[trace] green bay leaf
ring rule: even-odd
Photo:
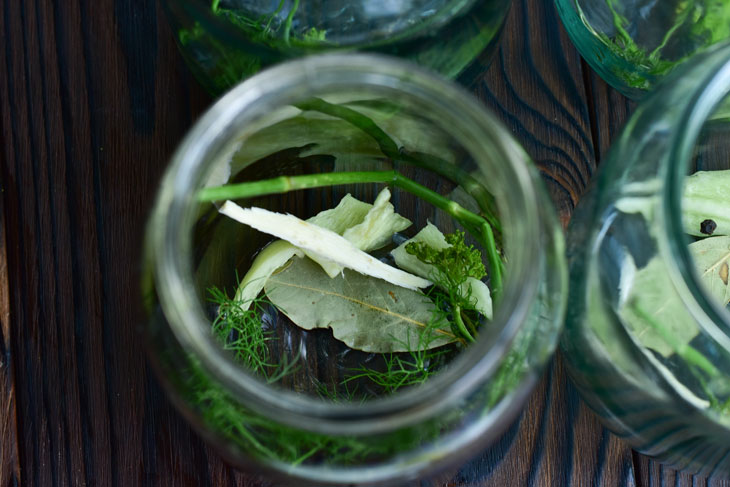
[[[685,178],[682,201],[682,219],[685,232],[693,236],[706,237],[701,231],[703,227],[702,222],[709,220],[713,221],[716,226],[712,234],[716,236],[723,235],[730,235],[730,201],[728,195],[730,195],[730,170],[721,170],[717,171],[699,171]]]
[[[297,325],[305,329],[326,328],[332,329],[334,337],[354,349],[377,353],[400,352],[434,348],[456,341],[456,337],[451,333],[449,325],[432,301],[421,293],[390,284],[383,280],[370,277],[345,269],[343,274],[331,279],[319,265],[307,258],[294,258],[288,266],[268,279],[265,289],[268,299]]]
[[[689,249],[694,259],[697,271],[700,276],[703,283],[712,296],[716,297],[723,306],[727,306],[730,302],[730,281],[729,277],[730,265],[730,236],[718,236],[703,239],[695,242],[689,245]]]
[[[628,260],[622,266],[621,293],[624,297],[620,310],[620,314],[627,329],[642,346],[653,350],[666,357],[678,352],[678,349],[686,347],[699,332],[698,326],[677,294],[669,274],[661,258],[653,257],[644,268],[636,269],[630,256],[626,256]]]

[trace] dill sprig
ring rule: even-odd
[[[444,235],[449,247],[438,250],[423,242],[412,242],[406,245],[406,251],[410,254],[416,256],[421,262],[434,266],[436,270],[430,278],[440,288],[445,292],[452,308],[456,332],[470,342],[474,341],[475,326],[468,312],[475,310],[471,297],[470,286],[463,286],[468,278],[481,279],[487,274],[480,251],[471,245],[466,244],[464,232],[458,231]]]
[[[272,360],[267,343],[274,338],[271,332],[265,331],[262,319],[266,307],[273,305],[264,298],[256,298],[247,302],[228,297],[226,292],[216,287],[208,288],[209,301],[218,305],[218,313],[212,324],[212,331],[214,335],[221,343],[224,349],[233,353],[234,360],[248,368],[251,372],[265,378],[269,383],[273,383],[294,372],[297,366],[298,356],[291,362],[285,360],[278,362]]]

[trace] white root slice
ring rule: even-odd
[[[356,247],[349,241],[335,233],[302,220],[292,215],[278,213],[255,207],[245,209],[230,201],[226,201],[219,210],[223,214],[239,222],[261,231],[285,240],[300,248],[331,260],[343,266],[354,270],[363,274],[379,278],[398,286],[414,290],[430,286],[432,282],[388,265],[378,260]]]

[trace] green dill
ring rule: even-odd
[[[730,37],[730,4],[711,0],[699,1],[695,0],[678,2],[673,13],[673,23],[669,26],[658,44],[650,48],[639,45],[629,31],[631,21],[619,12],[618,6],[622,2],[615,0],[604,0],[612,17],[615,30],[615,34],[611,36],[587,26],[612,55],[625,61],[628,65],[609,65],[611,72],[629,88],[646,91],[650,89],[656,81],[663,77],[701,48],[709,46]],[[676,44],[679,37],[692,49],[686,49],[684,54],[670,56],[666,53],[668,45]]]
[[[223,291],[215,287],[209,289],[210,301],[218,306],[217,314],[212,324],[212,330],[214,335],[222,345],[223,349],[232,353],[236,361],[270,383],[276,382],[296,371],[298,358],[288,364],[285,360],[279,364],[273,360],[269,351],[268,342],[274,339],[271,333],[265,331],[262,316],[268,306],[274,306],[264,298],[257,298],[246,304],[231,298]],[[437,295],[435,312],[428,325],[418,333],[418,343],[413,346],[409,343],[404,344],[413,351],[386,354],[384,358],[384,370],[374,370],[364,366],[350,370],[351,374],[333,388],[321,383],[316,384],[319,396],[338,402],[343,400],[352,401],[359,396],[364,400],[370,396],[358,394],[358,386],[351,388],[353,381],[365,379],[388,395],[404,387],[418,385],[423,383],[443,366],[449,349],[445,348],[428,349],[430,343],[439,336],[437,332],[447,317]]]
[[[455,327],[454,331],[468,341],[473,342],[476,329],[474,322],[477,318],[469,286],[463,286],[468,278],[481,279],[487,274],[480,251],[472,246],[465,243],[465,233],[458,230],[445,236],[448,247],[438,250],[423,242],[411,242],[405,247],[408,253],[415,256],[424,263],[434,266],[436,270],[431,277],[436,286],[444,291],[452,308]]]
[[[218,306],[217,314],[211,326],[213,334],[222,345],[224,350],[231,352],[235,360],[253,373],[266,379],[271,384],[296,371],[298,357],[291,362],[284,361],[280,362],[272,360],[267,343],[274,338],[271,333],[265,331],[262,319],[265,308],[272,305],[263,298],[257,298],[248,303],[229,298],[225,291],[213,287],[208,290],[210,301]]]

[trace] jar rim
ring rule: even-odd
[[[443,5],[436,14],[427,20],[423,27],[415,30],[408,28],[397,32],[394,37],[391,33],[380,38],[370,39],[365,35],[356,36],[352,39],[335,39],[336,45],[346,49],[361,49],[365,47],[373,47],[391,43],[395,41],[405,42],[424,37],[428,31],[440,28],[446,24],[455,16],[465,13],[478,0],[448,0],[447,4]],[[260,44],[255,43],[241,34],[240,30],[229,23],[220,21],[217,16],[212,13],[210,6],[203,2],[192,0],[177,0],[184,10],[198,21],[221,32],[224,38],[238,45],[250,46]],[[317,44],[305,49],[312,53],[318,48]],[[168,8],[167,4],[176,0],[164,0],[163,5]],[[332,44],[323,44],[328,50],[332,49]],[[261,46],[261,49],[273,49]]]
[[[708,74],[695,82],[696,89],[686,97],[686,104],[678,120],[675,130],[676,136],[671,146],[667,161],[666,182],[662,189],[662,217],[665,224],[661,226],[671,255],[678,257],[671,260],[669,267],[670,275],[689,311],[708,335],[730,353],[730,314],[720,306],[703,285],[695,268],[694,260],[686,244],[687,238],[683,228],[681,208],[683,191],[683,182],[702,129],[716,108],[730,96],[730,43],[722,43],[712,47],[699,56],[695,62],[689,62],[680,72],[690,69],[703,70]]]
[[[187,135],[174,155],[163,179],[149,230],[156,287],[163,312],[173,332],[185,349],[199,360],[202,366],[237,398],[243,400],[257,411],[280,422],[325,433],[355,434],[383,432],[430,417],[472,392],[493,375],[517,333],[527,321],[530,306],[537,294],[538,281],[530,274],[545,257],[540,247],[542,222],[538,211],[537,190],[528,168],[529,158],[497,120],[470,94],[463,89],[409,63],[380,55],[362,54],[326,54],[290,62],[265,70],[240,84],[209,108]],[[207,154],[237,134],[236,128],[265,113],[266,100],[274,99],[283,106],[296,99],[329,89],[340,89],[344,87],[378,87],[406,91],[413,96],[419,96],[426,105],[444,107],[459,113],[463,140],[477,164],[485,164],[485,157],[479,158],[472,148],[499,153],[514,179],[506,195],[525,208],[520,227],[524,229],[520,244],[511,248],[501,304],[496,309],[491,325],[500,327],[497,338],[489,348],[483,339],[472,344],[444,371],[429,379],[424,386],[361,404],[333,404],[271,387],[243,371],[210,335],[210,322],[205,316],[193,284],[190,233],[196,202],[193,197]],[[519,395],[530,385],[524,380],[511,394]]]

